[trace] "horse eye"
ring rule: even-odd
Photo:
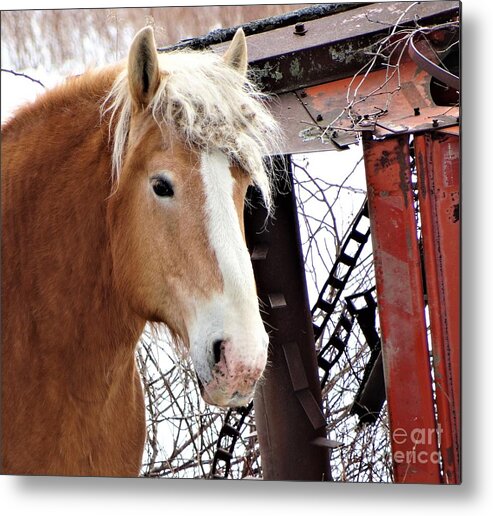
[[[174,194],[173,188],[171,184],[168,180],[161,177],[153,178],[152,184],[153,190],[156,195],[160,197],[172,197]]]

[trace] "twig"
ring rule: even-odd
[[[40,81],[36,79],[35,79],[28,75],[23,73],[17,72],[13,70],[1,68],[1,72],[9,73],[14,75],[15,76],[26,78],[38,84],[44,88],[45,88],[45,85]]]

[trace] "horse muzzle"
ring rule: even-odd
[[[206,403],[222,407],[237,407],[247,405],[253,397],[258,380],[261,378],[267,362],[267,347],[254,357],[235,356],[234,348],[229,341],[218,341],[213,342],[212,350],[213,360],[211,366],[211,378],[206,382],[201,379],[199,373],[197,376],[202,397]]]

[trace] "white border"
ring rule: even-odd
[[[459,487],[416,486],[342,485],[295,483],[239,482],[218,482],[182,480],[33,478],[0,477],[0,498],[3,514],[71,515],[110,514],[139,516],[144,515],[205,514],[311,514],[364,514],[381,516],[396,509],[407,514],[437,514],[454,507],[453,513],[485,514],[492,505],[493,491],[490,486],[492,461],[491,414],[493,332],[491,326],[492,289],[491,280],[492,250],[490,244],[492,236],[491,221],[493,161],[491,155],[491,76],[486,76],[490,67],[492,47],[491,10],[485,0],[463,0],[463,9],[463,169],[463,354],[464,484]],[[19,0],[15,2],[15,9],[35,8],[92,7],[136,6],[136,1],[39,2]],[[146,5],[164,5],[151,0],[142,3]],[[184,1],[172,5],[188,5]]]

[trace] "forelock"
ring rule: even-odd
[[[149,111],[158,125],[173,131],[190,146],[210,151],[216,149],[220,150],[245,170],[262,192],[266,205],[270,207],[272,179],[269,174],[271,169],[265,158],[276,153],[281,131],[266,105],[266,96],[259,92],[253,83],[227,65],[221,57],[211,52],[179,51],[160,54],[159,59],[162,78],[160,85],[149,105]],[[111,116],[113,147],[113,163],[114,179],[118,182],[129,132],[132,109],[132,103],[128,86],[126,67],[117,78],[105,103]]]

